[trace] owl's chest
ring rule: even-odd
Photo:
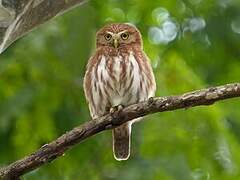
[[[138,64],[137,66],[136,60],[132,54],[131,53],[127,56],[120,56],[122,55],[112,57],[108,59],[107,64],[107,75],[106,80],[113,83],[116,90],[120,91],[126,87],[128,83],[127,82],[132,79],[134,75],[138,75],[133,73],[134,71],[138,71],[139,69]]]
[[[127,94],[125,93],[130,93],[134,90],[135,86],[139,86],[139,79],[140,73],[138,64],[132,53],[128,54],[130,55],[124,56],[120,55],[118,56],[108,57],[102,56],[98,66],[97,72],[97,76],[101,79],[102,83],[108,88],[106,89],[111,89],[111,94],[115,95],[123,96]]]
[[[121,77],[125,76],[127,72],[126,71],[126,65],[127,67],[129,63],[128,59],[127,59],[122,56],[116,56],[109,59],[108,64],[108,72],[110,76],[109,75],[109,80],[115,82],[116,89],[117,87],[121,81]]]
[[[121,78],[125,76],[127,72],[131,69],[128,69],[129,65],[129,59],[123,56],[115,56],[111,57],[101,56],[101,57],[98,64],[96,66],[96,71],[95,75],[97,79],[99,79],[105,83],[110,82],[111,82],[117,85],[121,80]]]

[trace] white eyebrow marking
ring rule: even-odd
[[[119,35],[123,33],[127,32],[127,30],[124,30],[120,32],[117,34]]]
[[[115,34],[109,31],[106,32],[112,35]]]

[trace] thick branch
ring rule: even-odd
[[[210,105],[217,101],[223,100],[229,98],[240,97],[240,83],[235,83],[216,87],[194,91],[192,92],[177,96],[161,97],[151,98],[147,101],[132,105],[125,108],[120,112],[116,112],[111,115],[109,114],[94,120],[88,121],[82,125],[73,129],[50,143],[45,145],[35,152],[28,156],[11,164],[8,166],[0,170],[0,178],[5,179],[12,179],[17,178],[22,175],[37,168],[42,165],[46,163],[55,159],[63,154],[66,150],[70,148],[74,145],[81,142],[85,139],[107,129],[111,129],[119,125],[138,117],[140,117],[157,112],[170,111],[177,109],[186,108],[203,105]]]
[[[0,0],[0,53],[10,45],[14,41],[36,27],[70,8],[80,4],[88,0]]]

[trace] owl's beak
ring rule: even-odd
[[[119,42],[117,37],[113,39],[113,44],[114,48],[118,48],[119,46]]]

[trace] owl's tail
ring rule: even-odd
[[[130,123],[126,123],[114,129],[113,130],[113,152],[115,159],[119,161],[123,160],[127,160],[129,158],[130,154],[130,147],[131,125]]]

